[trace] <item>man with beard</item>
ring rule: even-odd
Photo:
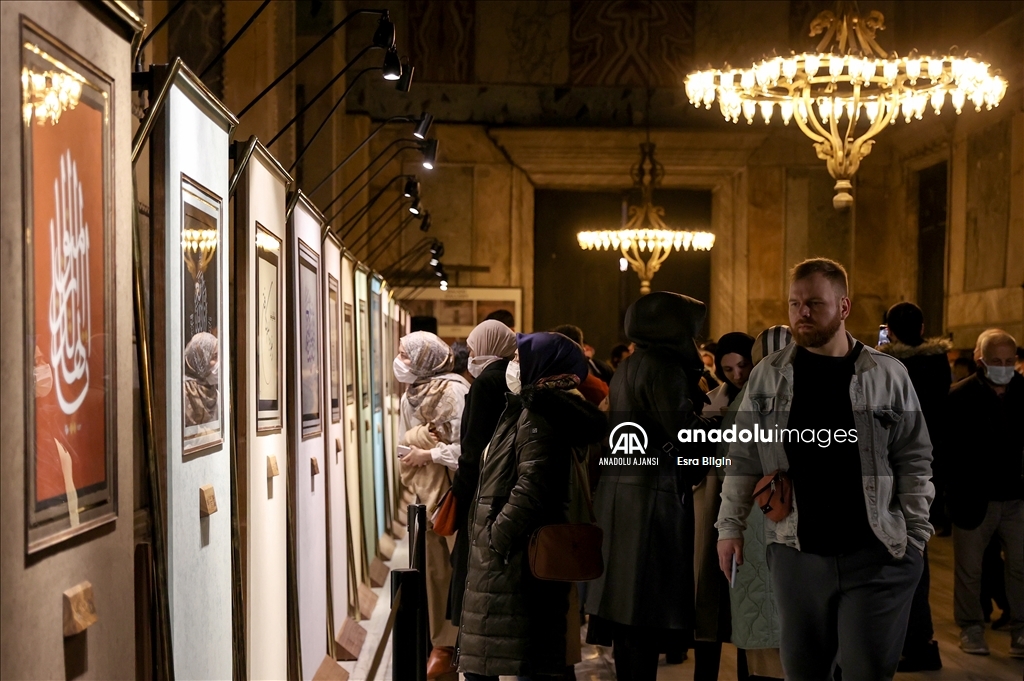
[[[920,405],[906,370],[897,359],[864,346],[844,330],[851,307],[845,268],[835,261],[817,258],[799,263],[791,272],[789,315],[794,343],[764,359],[751,373],[735,422],[739,431],[759,432],[756,437],[741,438],[728,449],[733,465],[727,470],[718,522],[720,568],[731,577],[733,562],[743,565],[743,533],[756,489],[768,486],[758,478],[779,473],[793,486],[789,513],[777,494],[764,506],[766,537],[770,575],[781,625],[781,656],[786,678],[792,681],[831,679],[837,662],[849,679],[891,679],[896,671],[907,626],[912,596],[923,569],[923,549],[933,530],[927,519],[934,492],[931,479],[931,446]]]

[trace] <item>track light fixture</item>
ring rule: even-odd
[[[408,198],[419,199],[420,185],[414,176],[406,181],[403,193],[404,197]]]
[[[430,263],[432,266],[436,266],[438,261],[444,254],[444,243],[436,239],[435,239],[431,246],[430,251],[432,258]]]
[[[409,64],[408,58],[403,58],[401,61],[401,76],[396,83],[396,90],[400,92],[407,93],[410,91],[415,68]]]
[[[435,164],[438,145],[438,140],[436,138],[432,139],[426,140],[423,152],[424,156],[422,164],[425,169],[432,170]]]
[[[390,20],[388,10],[382,12],[372,39],[373,45],[388,50],[394,49],[396,36],[395,25]]]
[[[421,140],[425,139],[431,126],[434,117],[429,112],[423,112],[420,118],[417,122],[417,126],[413,133],[414,137]]]
[[[396,81],[400,79],[402,75],[402,65],[397,52],[396,48],[391,48],[386,52],[383,65],[383,76],[385,80],[392,81]]]
[[[425,232],[429,231],[431,224],[431,217],[429,212],[425,212],[421,221],[419,228],[421,231]]]
[[[415,215],[421,215],[422,211],[421,203],[419,198],[416,198],[413,202],[409,207],[409,212]]]

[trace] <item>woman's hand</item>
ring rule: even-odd
[[[422,467],[434,462],[430,451],[418,447],[412,446],[408,454],[401,459],[402,464],[412,467]]]

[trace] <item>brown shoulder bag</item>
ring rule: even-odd
[[[581,463],[573,456],[575,474],[589,511],[590,523],[567,523],[542,526],[533,533],[530,539],[528,551],[530,571],[537,579],[551,581],[587,581],[600,577],[604,569],[602,552],[603,532],[596,524],[592,500],[586,478],[580,471]]]
[[[792,511],[792,481],[784,471],[777,470],[772,473],[763,477],[757,484],[752,496],[760,509],[767,518],[777,523],[786,518]]]

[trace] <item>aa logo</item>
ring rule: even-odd
[[[625,455],[645,455],[648,444],[648,436],[644,429],[639,425],[633,422],[622,422],[614,427],[609,436],[609,444],[612,455],[620,454]]]

